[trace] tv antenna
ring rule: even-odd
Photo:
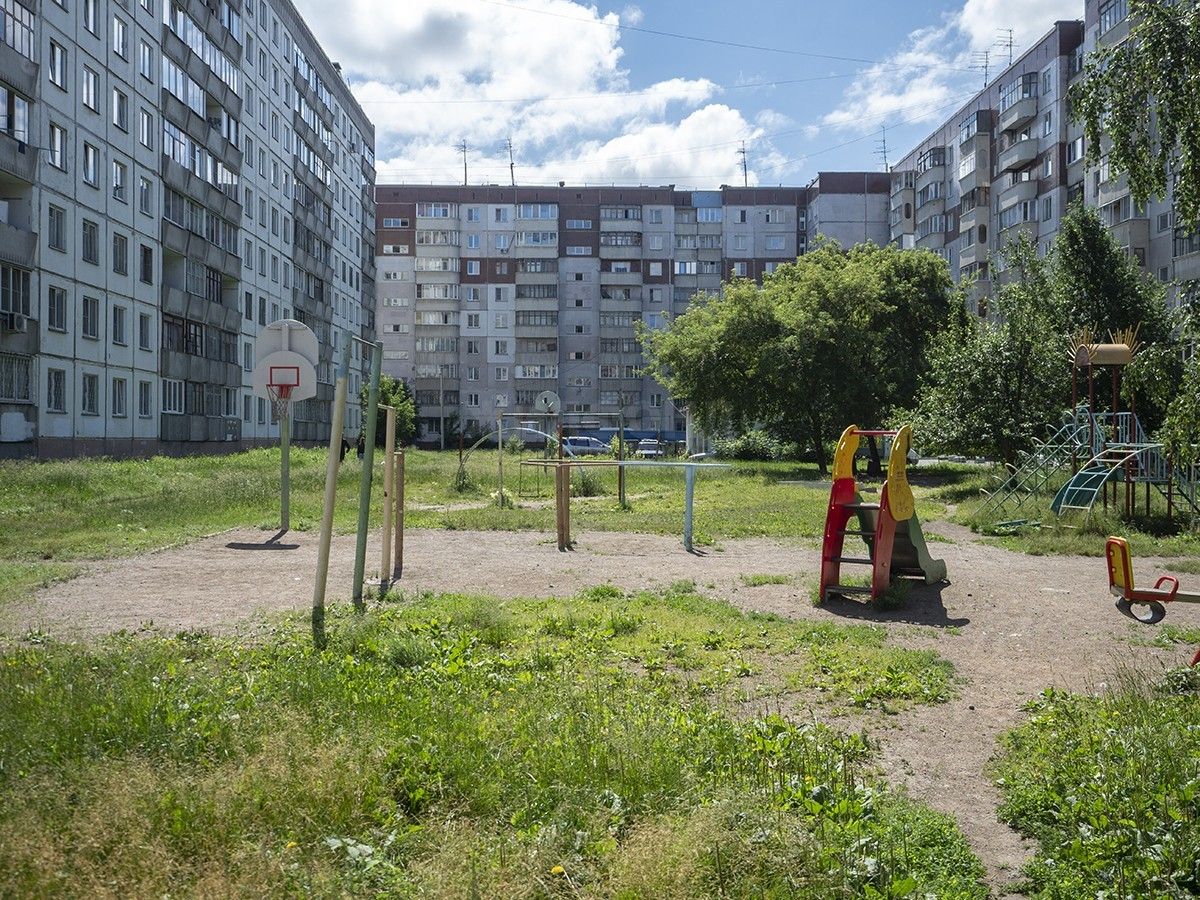
[[[743,177],[743,186],[748,188],[748,174],[747,151],[745,145],[745,140],[741,141],[741,146],[737,153],[740,157],[740,161]]]
[[[463,184],[465,187],[468,183],[468,146],[466,141],[464,138],[456,148],[462,154],[463,160]]]
[[[989,81],[990,61],[990,50],[973,51],[971,68],[981,70],[983,75],[983,87],[987,87]]]
[[[511,184],[514,188],[516,186],[515,177],[515,172],[514,151],[511,136],[506,142],[510,163],[510,178]]]
[[[881,139],[876,142],[876,149],[875,154],[881,158],[884,171],[889,171],[888,154],[888,147],[886,135],[886,125],[881,125]]]
[[[1013,56],[1015,43],[1014,38],[1014,29],[1010,27],[998,29],[999,38],[996,43],[996,46],[1003,50],[1007,50],[1008,65],[1011,66],[1013,62]]]

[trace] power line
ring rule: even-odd
[[[630,91],[610,91],[587,94],[517,98],[489,98],[411,99],[377,100],[367,99],[359,100],[360,105],[384,106],[389,105],[440,105],[512,103],[570,102],[584,100],[618,98],[649,95],[659,93],[657,89],[650,88]],[[803,78],[742,83],[729,85],[713,84],[714,87],[723,91],[784,86],[855,77],[862,74],[862,69],[854,72],[829,74]],[[909,68],[899,66],[895,68]]]
[[[634,32],[656,36],[726,47],[818,59],[876,65],[883,65],[882,61],[863,58],[844,56],[730,41],[627,24],[608,22],[596,19],[586,19],[545,10],[516,5],[498,0],[470,0],[477,3],[485,3],[512,11],[535,14],[572,21],[581,24],[604,27],[620,31]],[[910,68],[966,70],[942,64],[936,65],[913,64]]]

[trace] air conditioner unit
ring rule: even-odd
[[[28,319],[25,315],[16,313],[2,313],[0,316],[0,331],[11,333],[26,333],[28,325]]]

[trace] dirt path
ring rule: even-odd
[[[581,535],[575,553],[559,553],[547,535],[530,532],[469,532],[413,530],[407,534],[403,589],[473,592],[504,597],[568,595],[604,581],[632,590],[685,578],[743,608],[800,618],[862,620],[883,624],[905,646],[931,648],[954,664],[961,679],[959,696],[950,702],[868,722],[881,745],[885,776],[934,808],[953,814],[987,868],[992,889],[1001,897],[1031,850],[996,818],[998,795],[985,771],[999,735],[1022,720],[1021,705],[1049,686],[1075,690],[1099,689],[1103,678],[1122,664],[1155,670],[1190,659],[1192,648],[1158,649],[1131,640],[1152,637],[1155,627],[1136,625],[1113,609],[1100,559],[1023,556],[977,542],[967,530],[936,522],[932,528],[955,541],[930,543],[931,553],[945,557],[953,583],[946,586],[914,589],[906,610],[881,614],[851,601],[833,601],[817,609],[809,603],[809,584],[818,571],[818,553],[809,546],[764,539],[728,541],[702,554],[686,554],[677,537],[590,532]],[[290,535],[267,550],[264,532],[240,530],[157,553],[94,564],[81,577],[38,593],[31,602],[0,607],[0,630],[16,635],[35,627],[56,635],[81,637],[144,627],[167,633],[190,629],[235,630],[271,611],[309,607],[317,537],[309,532]],[[335,538],[330,577],[330,600],[348,597],[353,561],[353,537]],[[741,582],[741,575],[798,573],[797,583],[749,588]],[[1200,606],[1172,607],[1166,621],[1200,627]],[[367,572],[378,568],[378,544],[370,542]],[[1155,560],[1138,560],[1139,572],[1162,571]]]

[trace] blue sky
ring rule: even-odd
[[[1062,18],[1082,18],[1083,0],[907,0],[825,3],[749,0],[739,3],[673,0],[589,4],[563,0],[297,0],[297,4],[332,58],[341,62],[361,103],[376,124],[380,182],[462,182],[462,158],[455,145],[467,140],[470,183],[508,183],[508,140],[512,138],[518,183],[641,183],[703,188],[742,182],[738,149],[745,140],[750,184],[804,184],[822,169],[878,169],[883,126],[894,162],[982,84],[982,73],[972,68],[982,50],[990,51],[993,74],[1008,57],[998,43],[1000,29],[1013,28],[1018,54]]]

